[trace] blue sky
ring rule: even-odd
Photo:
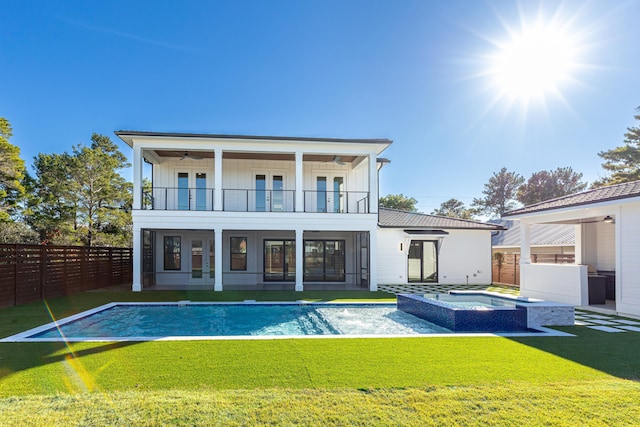
[[[467,203],[480,195],[490,176],[504,166],[529,178],[532,172],[570,166],[590,182],[604,175],[597,152],[621,145],[626,128],[637,124],[632,117],[640,103],[640,1],[409,1],[401,0],[243,1],[24,1],[0,0],[0,114],[13,124],[15,144],[28,164],[36,154],[70,151],[73,144],[88,143],[93,132],[109,135],[129,157],[130,149],[112,134],[116,130],[390,139],[395,143],[383,154],[393,162],[381,171],[380,194],[401,193],[418,198],[418,208],[427,214],[451,197]],[[561,68],[550,82],[505,83],[504,58],[526,35],[535,32],[552,37],[544,53],[563,45]],[[543,69],[527,75],[530,80],[549,73]]]

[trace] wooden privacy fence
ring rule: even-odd
[[[494,256],[492,262],[492,281],[505,284],[520,285],[520,253],[511,253],[507,254],[503,254],[503,261],[500,266]],[[553,263],[558,264],[575,262],[575,254],[531,254],[531,263]]]
[[[56,246],[10,244],[0,244],[0,307],[5,307],[121,284],[132,283],[132,248]]]

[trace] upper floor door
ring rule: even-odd
[[[254,211],[259,212],[264,212],[283,211],[288,210],[289,201],[285,194],[285,177],[284,173],[278,172],[257,172],[253,174],[254,184],[254,194],[252,198],[254,205]]]
[[[210,187],[207,171],[190,170],[192,171],[176,171],[176,201],[178,210],[211,210],[213,201],[213,192]]]
[[[315,190],[315,197],[312,198],[313,211],[318,212],[324,212],[337,213],[346,212],[346,174],[333,172],[329,173],[318,173],[314,174]]]

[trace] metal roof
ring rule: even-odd
[[[445,229],[462,229],[485,230],[503,230],[502,226],[498,224],[491,224],[478,221],[468,220],[403,211],[380,207],[379,212],[379,226],[383,228],[411,228],[418,229],[425,228],[432,229],[436,228]]]
[[[530,241],[532,246],[566,246],[575,245],[575,226],[570,224],[532,224],[530,231]],[[492,236],[492,246],[497,247],[520,247],[520,221],[500,219],[502,220],[493,220],[489,222],[501,225],[507,229],[496,234]]]
[[[381,144],[389,145],[392,144],[392,140],[384,138],[375,139],[357,139],[335,138],[305,137],[281,136],[236,135],[220,134],[187,133],[167,132],[154,132],[142,131],[121,130],[113,132],[124,141],[123,137],[130,136],[164,137],[183,138],[209,138],[230,139],[253,140],[284,141],[305,141],[324,142],[347,143],[358,143]]]
[[[503,214],[503,217],[512,216],[571,207],[588,205],[610,201],[621,200],[640,196],[640,180],[631,182],[602,187],[553,199],[516,209]]]

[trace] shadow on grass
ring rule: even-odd
[[[91,343],[91,347],[87,347],[80,349],[74,349],[75,344],[67,344],[63,342],[48,342],[44,343],[4,343],[0,344],[0,379],[19,372],[46,365],[62,362],[71,358],[78,358],[131,346],[140,342],[122,342],[100,343]]]
[[[550,337],[546,338],[526,337],[511,338],[514,341],[574,362],[620,378],[638,381],[640,380],[640,360],[637,356],[640,352],[640,332],[609,333],[595,330],[580,326],[562,328],[558,327],[554,328],[576,335],[575,337]]]

